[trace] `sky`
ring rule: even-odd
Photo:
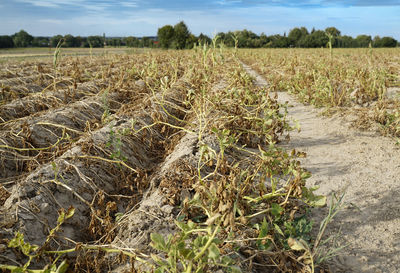
[[[400,0],[244,0],[125,0],[119,1],[104,0],[0,0],[0,35],[10,35],[23,29],[34,36],[47,36],[71,34],[75,36],[104,35],[109,37],[118,36],[155,36],[159,27],[169,24],[173,25],[183,20],[195,36],[202,33],[212,36],[218,32],[223,32],[246,29],[250,30],[258,34],[264,33],[268,35],[289,33],[291,28],[305,26],[310,30],[314,27],[318,29],[334,26],[340,30],[343,35],[349,35],[354,37],[360,34],[391,36],[400,41]]]

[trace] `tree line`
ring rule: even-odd
[[[185,23],[182,21],[174,25],[166,25],[158,29],[157,37],[120,37],[106,38],[105,35],[101,36],[92,36],[84,37],[69,35],[58,35],[51,37],[34,37],[25,31],[22,30],[10,36],[6,35],[0,36],[0,48],[27,47],[56,47],[61,40],[63,47],[94,47],[115,46],[142,47],[180,49],[191,49],[196,45],[211,44],[213,39],[201,33],[198,37],[192,34]],[[359,35],[355,38],[346,35],[342,35],[340,30],[334,27],[329,27],[324,30],[317,30],[313,28],[310,32],[306,27],[297,27],[290,30],[288,34],[284,33],[283,35],[278,34],[268,36],[263,33],[258,35],[251,31],[247,30],[223,32],[217,33],[214,38],[216,45],[223,44],[228,47],[247,48],[291,48],[295,47],[304,48],[311,48],[326,47],[330,41],[332,47],[341,48],[376,47],[393,47],[400,46],[399,42],[395,39],[391,37],[384,37],[376,36],[372,38],[370,35]]]
[[[90,47],[97,48],[107,46],[120,47],[118,46],[139,47],[157,47],[156,37],[143,37],[139,38],[131,36],[127,37],[108,37],[97,35],[99,36],[87,36],[89,37],[74,36],[70,34],[64,35],[56,35],[52,37],[34,37],[25,31],[22,30],[10,36],[6,35],[0,36],[0,48],[8,48],[31,47],[56,47],[60,41],[63,47]]]
[[[400,46],[399,42],[391,37],[384,37],[376,36],[373,38],[369,35],[359,35],[355,38],[345,35],[341,35],[341,31],[334,27],[329,27],[324,30],[317,30],[313,28],[310,32],[304,27],[295,27],[286,35],[274,35],[268,36],[263,33],[258,35],[251,31],[247,30],[223,32],[218,33],[214,38],[217,45],[223,43],[226,47],[249,48],[288,48],[292,47],[309,48],[327,47],[329,41],[333,47],[339,48],[377,47],[393,47]],[[212,39],[202,33],[197,37],[191,34],[184,22],[180,22],[174,26],[166,25],[158,29],[158,36],[159,46],[163,48],[181,49],[186,48],[191,48],[196,44],[211,43]]]

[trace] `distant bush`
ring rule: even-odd
[[[12,48],[14,47],[14,43],[12,38],[11,36],[3,35],[5,36],[0,36],[0,48]]]

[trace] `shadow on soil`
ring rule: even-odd
[[[373,241],[361,242],[362,247],[352,247],[352,254],[345,250],[341,251],[339,257],[336,257],[328,263],[333,272],[399,272],[400,252],[400,233],[392,233],[397,230],[395,220],[400,218],[400,187],[384,194],[372,193],[368,195],[360,191],[360,196],[366,200],[371,200],[371,203],[363,207],[357,207],[357,203],[345,203],[343,208],[329,225],[326,234],[340,234],[339,241],[341,236],[346,236],[346,234],[357,234],[360,228],[366,227],[370,229],[382,229],[382,233],[388,233],[398,239],[390,242],[384,242],[377,238]],[[313,216],[315,223],[320,223],[323,218],[327,213],[327,207],[322,210],[317,210],[313,212]],[[379,265],[385,265],[385,268],[380,268]],[[319,226],[314,227],[317,231]],[[356,243],[360,246],[360,241]]]

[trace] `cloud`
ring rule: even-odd
[[[396,6],[400,5],[400,0],[347,0],[244,0],[240,1],[232,0],[220,0],[216,2],[230,3],[239,2],[244,6],[275,6],[298,7],[319,7],[342,6],[362,6],[366,7],[371,6]]]
[[[16,0],[17,2],[29,4],[37,7],[54,8],[58,8],[58,9],[67,7],[72,8],[77,8],[95,12],[103,11],[119,7],[134,8],[138,6],[138,1],[124,1],[115,3],[112,1],[90,0],[91,1],[79,0]]]
[[[85,1],[83,0],[17,0],[18,2],[30,4],[34,6],[41,7],[53,8],[57,8],[68,5],[77,6],[79,6],[84,5]]]
[[[398,0],[386,0],[382,1],[376,0],[360,0],[356,1],[353,2],[355,2],[354,5],[359,6],[398,6],[400,5],[400,1]]]
[[[159,27],[168,24],[173,25],[182,20],[186,23],[192,32],[197,35],[201,32],[211,35],[215,32],[245,29],[249,29],[259,34],[263,31],[268,35],[286,32],[297,26],[305,26],[309,29],[314,28],[323,29],[329,26],[334,26],[341,30],[343,34],[355,36],[364,33],[372,35],[393,36],[400,39],[400,28],[398,28],[398,15],[400,11],[399,0],[366,1],[356,0],[236,0],[124,0],[119,1],[107,0],[10,0],[0,1],[3,6],[2,21],[0,25],[0,33],[10,34],[18,31],[22,28],[34,35],[41,36],[70,33],[83,36],[100,34],[104,32],[108,35],[117,36],[133,36],[155,35]]]
[[[56,24],[60,25],[64,23],[64,21],[63,20],[53,19],[42,19],[38,20],[38,22],[43,23]]]
[[[135,1],[130,1],[132,2],[123,1],[125,2],[120,2],[120,5],[124,7],[130,8],[134,8],[138,7],[138,3]]]

